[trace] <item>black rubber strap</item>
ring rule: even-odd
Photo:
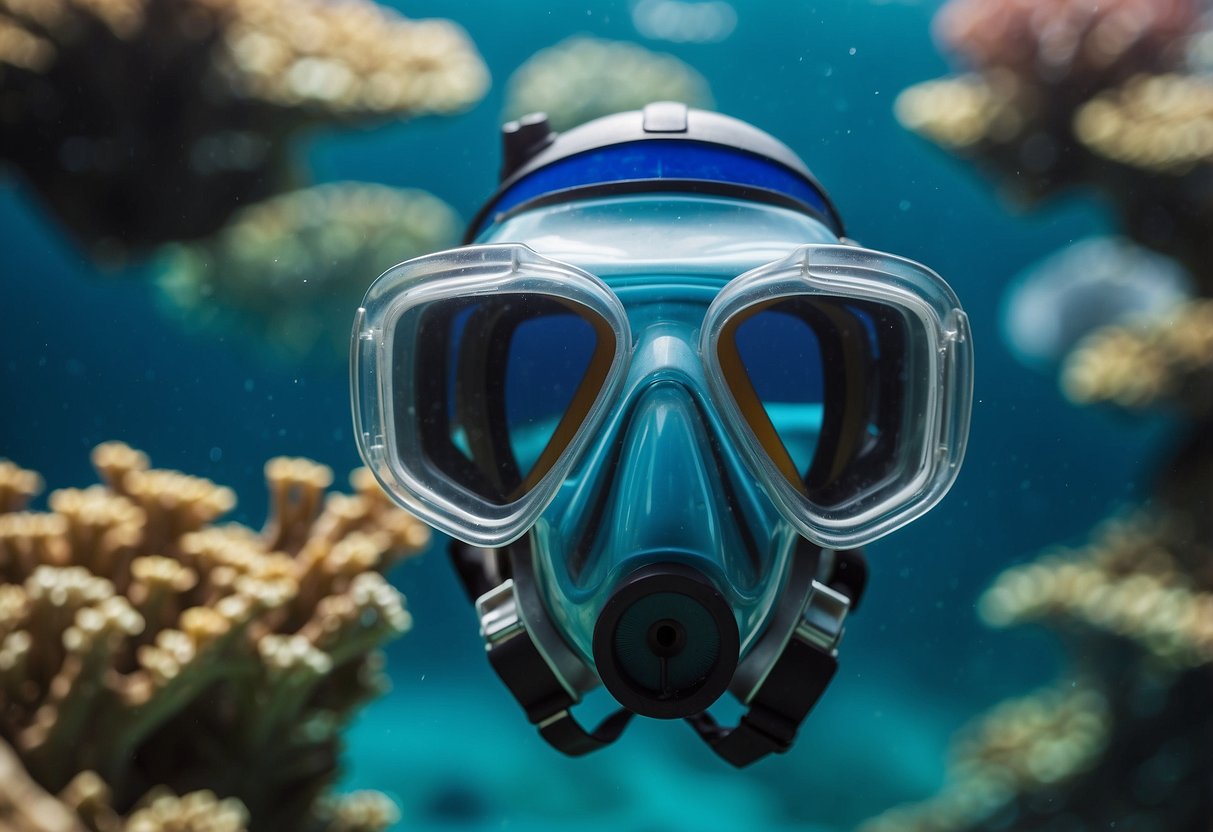
[[[800,725],[825,691],[837,668],[837,659],[831,654],[793,636],[774,665],[737,726],[731,729],[722,727],[706,711],[686,720],[713,750],[726,761],[737,767],[747,766],[772,753],[784,753],[792,744]]]
[[[788,643],[750,703],[749,709],[734,729],[721,726],[705,711],[686,720],[708,745],[723,759],[737,767],[747,766],[772,753],[784,753],[792,745],[799,727],[824,693],[837,670],[838,663],[835,655],[793,636]],[[868,570],[862,549],[836,550],[829,585],[849,598],[851,612],[857,608],[866,587]]]
[[[491,666],[522,706],[530,722],[538,726],[540,735],[556,749],[570,756],[581,756],[609,745],[618,739],[634,714],[623,708],[605,719],[592,733],[578,723],[570,712],[575,701],[559,681],[528,635],[521,632],[491,647],[488,654]]]

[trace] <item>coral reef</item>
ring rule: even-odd
[[[288,141],[301,130],[325,124],[345,124],[461,110],[480,98],[487,86],[487,71],[461,28],[446,20],[412,21],[365,0],[0,0],[0,158],[17,166],[54,213],[86,247],[105,258],[168,241],[194,239],[216,231],[236,207],[265,197],[289,184]]]
[[[460,232],[459,218],[444,202],[425,192],[364,183],[331,183],[281,195],[244,209],[216,237],[199,243],[171,246],[160,260],[157,284],[170,312],[193,326],[223,334],[251,333],[281,357],[348,361],[351,318],[371,280],[391,266],[415,256],[452,245]]]
[[[1111,326],[1098,330],[1069,355],[1063,370],[1062,385],[1066,396],[1077,404],[1112,403],[1127,408],[1138,408],[1169,402],[1193,415],[1209,414],[1213,407],[1213,299],[1203,298],[1182,304],[1150,321],[1135,325]]]
[[[535,111],[546,112],[553,129],[563,130],[601,116],[640,108],[655,100],[678,100],[695,107],[712,108],[713,99],[707,82],[696,70],[671,55],[653,52],[632,43],[576,36],[537,52],[518,68],[509,79],[504,115],[508,120]]]
[[[904,92],[897,112],[904,124],[1011,178],[1027,180],[1030,194],[1043,197],[1064,183],[1097,189],[1114,206],[1128,237],[1179,261],[1192,276],[1192,297],[1133,321],[1109,321],[1075,344],[1063,361],[1062,389],[1074,404],[1105,404],[1132,410],[1163,404],[1170,409],[1178,448],[1156,464],[1155,485],[1144,507],[1101,524],[1082,548],[1047,550],[1033,562],[1006,570],[980,600],[979,611],[988,626],[1044,625],[1066,643],[1087,701],[1083,711],[1098,715],[1098,736],[1061,754],[1046,776],[1030,771],[1032,759],[1054,755],[1028,747],[1068,733],[1052,719],[1000,705],[987,719],[1023,739],[1014,756],[1028,767],[1010,770],[999,759],[999,743],[988,738],[970,744],[940,793],[920,804],[893,809],[868,824],[868,832],[990,830],[1116,829],[1203,832],[1213,817],[1213,712],[1208,703],[1213,684],[1213,347],[1212,165],[1213,99],[1207,79],[1177,74],[1206,34],[1197,31],[1198,3],[1145,0],[1103,3],[951,0],[937,19],[942,42],[983,74],[928,83]],[[947,94],[961,105],[962,114],[941,112]],[[1014,94],[1001,97],[990,92],[996,84],[1014,84]],[[1029,158],[1045,146],[1049,165],[1034,166]],[[1067,324],[1078,324],[1079,312],[1059,310]],[[956,98],[960,84],[977,91]]]
[[[935,18],[935,33],[940,46],[970,74],[919,84],[903,92],[897,103],[896,115],[905,126],[952,151],[975,160],[995,174],[1003,191],[1018,201],[1031,203],[1070,185],[1094,182],[1124,198],[1133,185],[1107,169],[1107,160],[1088,149],[1078,137],[1075,113],[1094,97],[1144,74],[1171,71],[1184,65],[1186,36],[1198,27],[1202,8],[1198,0],[1115,0],[1099,3],[1077,0],[949,0]]]
[[[896,809],[860,827],[860,832],[900,832],[907,829],[935,832],[966,828],[1004,813],[1019,794],[1026,792],[1045,792],[1063,786],[1089,768],[1105,748],[1108,728],[1108,706],[1103,694],[1079,681],[1066,681],[1026,697],[1002,703],[962,731],[953,746],[948,782],[943,791],[924,804]]]
[[[1130,166],[1163,173],[1184,174],[1198,164],[1213,161],[1213,81],[1207,78],[1169,74],[1135,76],[1123,86],[1097,95],[1077,111],[1074,124],[1076,136],[1081,143],[1099,155]]]
[[[0,628],[0,739],[11,746],[34,782],[60,799],[92,832],[207,829],[378,829],[391,820],[391,809],[363,794],[347,805],[322,796],[335,774],[340,728],[351,713],[385,684],[377,647],[411,626],[400,595],[381,577],[383,569],[426,546],[428,529],[389,502],[365,470],[354,474],[355,494],[329,493],[331,470],[304,459],[275,458],[265,465],[273,506],[263,531],[214,522],[236,503],[232,490],[174,471],[150,469],[146,456],[119,442],[97,446],[91,458],[104,484],[51,492],[48,512],[21,511],[20,502],[37,491],[38,478],[10,463],[0,464]]]
[[[1048,552],[1035,562],[1007,570],[979,600],[982,619],[996,628],[1035,621],[1048,624],[1070,642],[1082,682],[1063,681],[1047,695],[1055,704],[1047,705],[1038,697],[998,706],[980,721],[975,742],[972,728],[962,731],[957,757],[942,792],[922,803],[893,809],[863,827],[863,832],[958,832],[962,830],[1049,830],[1061,828],[1124,828],[1138,830],[1204,830],[1213,814],[1207,741],[1213,730],[1213,715],[1206,703],[1213,680],[1213,556],[1207,536],[1193,529],[1185,513],[1163,510],[1107,522],[1080,550]],[[1056,704],[1057,696],[1081,696],[1067,724]],[[985,729],[996,724],[1004,739]]]

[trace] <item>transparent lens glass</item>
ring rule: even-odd
[[[746,380],[752,388],[754,399],[762,408],[766,418],[801,477],[810,469],[820,436],[823,413],[824,385],[821,351],[816,333],[804,319],[776,305],[758,312],[741,321],[735,331],[735,346]],[[761,417],[751,406],[751,419]]]
[[[569,410],[591,366],[599,345],[598,335],[587,320],[553,302],[551,310],[524,321],[514,331],[509,347],[505,383],[505,411],[511,449],[523,474],[531,472],[554,437],[562,419]]]
[[[395,386],[423,409],[417,415],[416,430],[426,460],[438,473],[496,505],[504,505],[524,495],[547,472],[581,425],[604,382],[614,354],[614,340],[608,327],[591,310],[574,302],[542,294],[503,293],[486,296],[445,299],[418,306],[398,319],[396,342],[410,353],[394,363],[399,373]]]
[[[787,481],[814,504],[830,510],[879,485],[896,465],[906,397],[906,366],[909,356],[904,315],[893,308],[865,301],[804,295],[756,304],[738,314],[724,327],[717,351],[728,388],[758,441]]]
[[[785,258],[742,274],[722,289],[707,312],[700,345],[715,399],[738,446],[782,513],[800,533],[827,548],[862,546],[922,514],[941,499],[957,476],[967,440],[972,388],[972,352],[967,320],[953,292],[937,274],[909,260],[853,246],[806,244]]]

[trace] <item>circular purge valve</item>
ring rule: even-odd
[[[738,660],[739,636],[732,610],[721,593],[703,573],[681,564],[655,564],[641,568],[624,579],[604,605],[594,631],[592,649],[599,674],[607,690],[620,704],[638,714],[655,718],[676,719],[702,712],[720,697],[731,681]]]

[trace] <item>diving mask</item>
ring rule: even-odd
[[[965,315],[947,283],[923,265],[849,243],[831,202],[792,152],[762,132],[724,116],[660,104],[590,123],[557,138],[538,117],[507,125],[505,183],[471,226],[469,245],[395,265],[372,285],[356,320],[352,350],[353,405],[360,452],[385,489],[402,505],[454,539],[453,558],[477,607],[491,662],[548,740],[568,753],[583,753],[615,740],[632,714],[687,719],[720,755],[739,765],[785,748],[833,672],[844,617],[857,602],[867,573],[857,548],[922,515],[941,499],[957,475],[968,433],[972,356]],[[580,728],[569,709],[601,681],[624,709],[593,732]],[[750,708],[738,729],[722,729],[705,712],[728,689]]]

